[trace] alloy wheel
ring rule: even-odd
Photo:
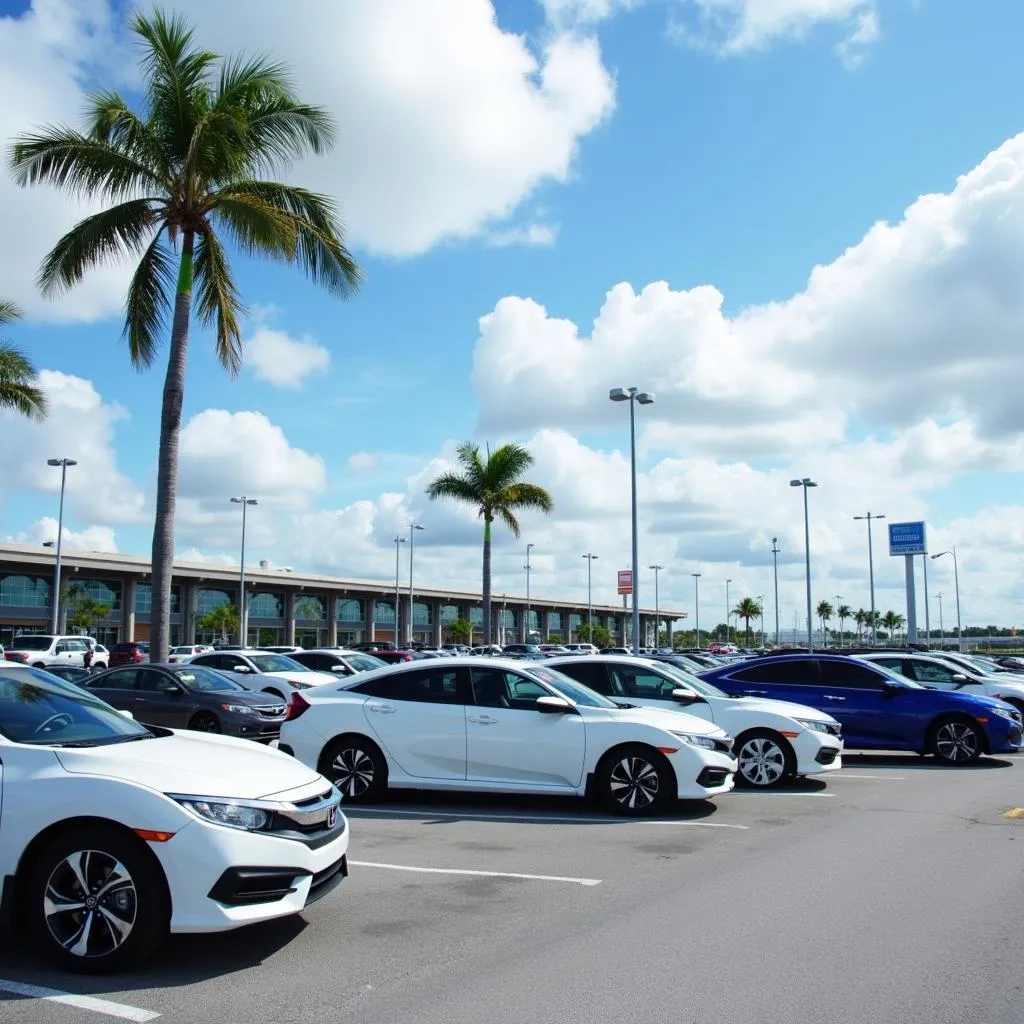
[[[975,729],[966,723],[954,721],[943,723],[936,733],[936,749],[939,755],[947,761],[963,763],[975,759],[980,752],[978,735]]]
[[[631,756],[623,758],[614,765],[610,773],[609,782],[612,797],[620,804],[630,809],[636,810],[652,806],[657,798],[660,785],[659,774],[655,766],[644,758]]]
[[[786,755],[777,742],[759,735],[744,742],[738,754],[739,770],[745,780],[755,786],[766,787],[776,784],[784,776],[786,768]]]
[[[331,762],[331,777],[340,792],[351,799],[355,799],[366,793],[374,784],[375,772],[373,760],[367,752],[359,748],[349,748],[341,749]]]
[[[138,899],[134,881],[125,866],[116,858],[102,851],[89,849],[71,853],[58,862],[47,880],[44,898],[44,918],[51,936],[67,952],[75,957],[90,958],[108,956],[123,945],[135,927]]]

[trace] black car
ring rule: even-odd
[[[250,692],[220,672],[200,666],[173,663],[118,667],[90,676],[85,688],[96,691],[108,703],[119,709],[129,711],[143,724],[226,734],[266,742],[277,739],[286,716],[286,703],[268,694]]]

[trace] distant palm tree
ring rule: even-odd
[[[18,138],[11,152],[11,167],[19,185],[52,184],[75,196],[101,202],[105,208],[75,225],[46,256],[38,275],[43,294],[58,295],[80,282],[88,271],[123,256],[139,258],[127,295],[124,333],[134,367],[145,370],[156,360],[167,319],[171,318],[169,354],[162,399],[152,558],[151,659],[167,660],[180,427],[194,286],[199,321],[214,330],[216,358],[233,375],[242,363],[241,321],[245,314],[223,239],[244,253],[298,265],[309,277],[339,296],[349,295],[358,285],[360,272],[344,245],[334,203],[324,196],[263,177],[310,152],[320,154],[333,143],[334,130],[326,111],[300,102],[284,67],[263,58],[224,58],[193,46],[193,34],[182,18],[158,12],[132,15],[131,26],[142,42],[142,115],[137,114],[117,92],[99,91],[91,97],[84,132],[50,125]]]
[[[905,617],[889,609],[881,618],[880,624],[888,631],[890,638],[894,638],[896,633],[902,627]]]
[[[827,646],[828,644],[826,624],[831,620],[833,613],[833,606],[826,600],[822,600],[817,604],[816,612],[821,622],[823,635],[823,643]]]
[[[737,605],[731,613],[745,620],[745,627],[746,645],[750,646],[750,619],[757,618],[760,613],[760,608],[755,598],[751,597],[744,597]]]
[[[43,419],[46,414],[46,400],[43,392],[37,385],[37,372],[30,360],[16,347],[0,339],[0,409],[12,409],[31,419]],[[21,318],[21,311],[11,302],[0,300],[0,326],[6,326]]]
[[[839,621],[840,647],[842,646],[844,637],[844,624],[846,620],[853,617],[853,613],[850,607],[844,604],[840,604],[836,610],[836,616]]]
[[[862,636],[862,631],[869,617],[869,613],[861,608],[856,611],[853,616],[857,629],[857,636],[858,646],[861,642]]]
[[[514,511],[534,508],[550,514],[554,506],[552,498],[544,488],[534,484],[522,482],[522,477],[534,462],[533,457],[525,447],[514,443],[505,444],[481,457],[479,446],[470,441],[457,446],[457,459],[462,469],[461,473],[449,472],[438,477],[426,488],[430,499],[449,498],[475,506],[484,522],[482,577],[484,644],[492,643],[491,586],[491,524],[496,518],[503,521],[517,539],[520,535],[520,526]]]

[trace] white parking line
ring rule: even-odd
[[[569,883],[585,886],[595,886],[601,884],[601,880],[576,877],[475,870],[422,867],[375,862],[349,861],[351,866],[421,873],[450,875],[505,878],[524,880]]]
[[[813,792],[799,791],[773,790],[766,791],[748,790],[734,790],[727,799],[735,797],[749,797],[758,799],[767,797],[790,798],[830,798],[836,795],[832,793],[812,791]]]
[[[618,825],[717,828],[721,829],[748,830],[751,826],[713,822],[678,820],[566,817],[508,814],[465,814],[454,812],[440,812],[367,808],[345,809],[346,816],[355,819],[367,815],[400,816],[434,819],[470,820],[503,822]]]
[[[75,994],[0,978],[0,990],[16,995],[41,999],[134,1022],[147,1022],[159,1018],[161,1014],[128,1005],[90,996]]]
[[[893,781],[903,781],[906,777],[886,774],[855,774],[842,771],[826,777],[830,782],[833,779],[863,779]]]

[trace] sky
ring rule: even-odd
[[[194,325],[190,345],[176,533],[178,557],[238,562],[240,494],[261,501],[249,514],[246,560],[383,581],[394,577],[395,535],[417,521],[416,578],[440,586],[479,587],[482,528],[472,511],[426,499],[426,484],[452,465],[456,443],[524,442],[537,460],[530,476],[553,494],[553,515],[524,514],[520,539],[495,531],[494,592],[523,595],[525,544],[532,543],[533,595],[585,600],[587,553],[594,553],[593,600],[615,603],[615,571],[630,565],[628,407],[608,402],[608,388],[638,386],[657,398],[637,411],[640,604],[654,607],[652,564],[660,564],[660,604],[694,613],[694,573],[699,573],[701,624],[724,621],[727,597],[762,596],[772,629],[772,537],[778,537],[780,625],[804,621],[804,556],[802,495],[788,481],[808,476],[813,599],[868,607],[866,511],[928,524],[930,551],[958,548],[963,624],[1024,625],[1024,409],[1019,396],[1024,354],[1024,126],[1018,52],[1024,21],[1020,0],[967,5],[946,0],[300,0],[213,4],[179,0],[206,49],[267,53],[289,64],[303,99],[327,107],[340,129],[334,151],[291,167],[287,179],[336,197],[365,284],[346,302],[315,289],[297,270],[232,254],[247,309],[244,370],[233,380],[216,363],[211,335]],[[55,537],[59,475],[46,458],[70,457],[64,541],[81,549],[149,553],[163,365],[137,374],[120,336],[128,264],[107,266],[58,299],[42,299],[33,282],[42,256],[88,208],[50,189],[22,190],[0,176],[0,296],[17,301],[26,317],[4,333],[35,360],[52,411],[41,425],[0,413],[0,538],[33,544]],[[0,0],[0,140],[46,123],[78,123],[91,88],[117,88],[137,103],[140,80],[125,4],[100,0]],[[876,606],[905,613],[902,559],[889,557],[883,522],[874,532]],[[951,560],[929,563],[931,625],[956,622]]]

